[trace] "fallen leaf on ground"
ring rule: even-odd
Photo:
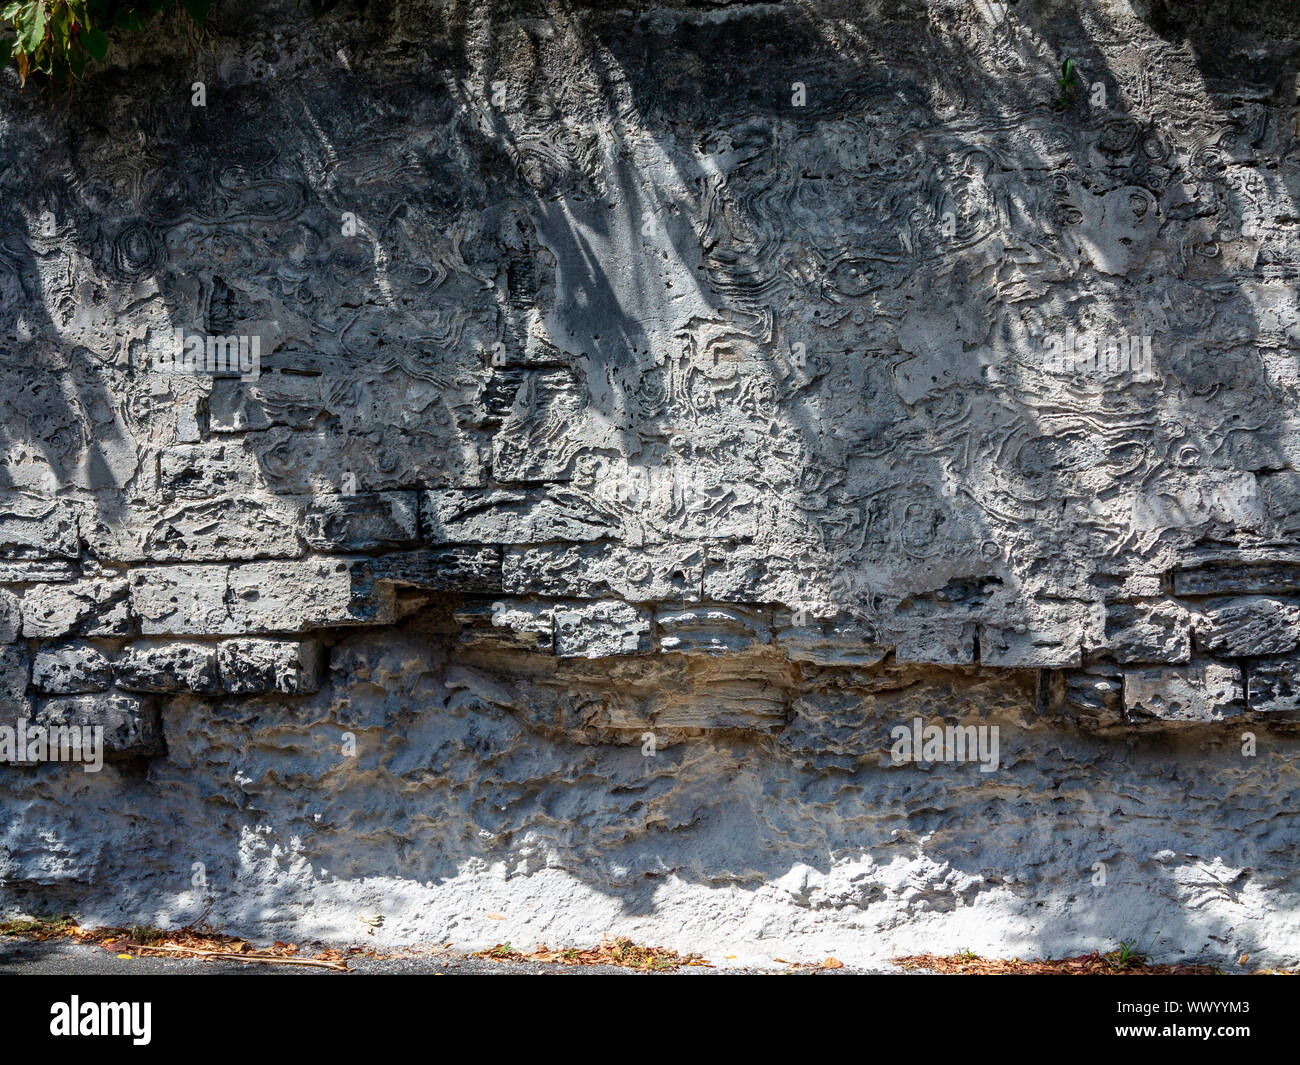
[[[552,950],[543,945],[530,952],[515,951],[509,944],[499,944],[487,950],[477,952],[470,956],[497,961],[528,961],[572,965],[611,965],[648,971],[671,971],[684,966],[712,967],[698,954],[681,955],[667,948],[635,945],[629,937],[605,939],[599,946],[586,949],[571,948]]]
[[[1149,964],[1136,955],[1123,959],[1118,950],[1104,954],[1094,951],[1090,954],[1060,959],[1028,960],[987,959],[971,954],[943,956],[925,954],[892,958],[893,963],[905,969],[918,969],[950,974],[985,975],[1212,975],[1216,971],[1212,966],[1193,964]]]

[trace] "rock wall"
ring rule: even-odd
[[[743,961],[826,956],[868,963],[908,949],[1060,954],[1136,940],[1157,957],[1294,962],[1300,946],[1294,863],[1300,673],[1300,301],[1299,17],[1281,3],[967,2],[567,5],[539,3],[373,5],[307,26],[295,5],[224,3],[203,35],[166,27],[54,106],[5,74],[0,126],[0,725],[103,725],[109,760],[98,773],[68,762],[0,766],[0,907],[72,906],[87,921],[212,922],[247,932],[391,942],[586,944],[611,931]],[[985,757],[897,748],[914,724],[965,728]]]

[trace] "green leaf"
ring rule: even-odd
[[[80,38],[85,51],[96,61],[103,61],[108,48],[108,40],[103,31],[94,27]]]
[[[29,6],[29,13],[19,30],[19,41],[25,51],[29,53],[34,53],[40,45],[45,35],[47,13],[43,3],[38,2]]]
[[[52,41],[58,48],[59,52],[66,52],[71,34],[72,20],[67,6],[59,8],[55,11],[51,20]]]
[[[204,24],[212,5],[212,0],[182,0],[184,8],[199,25]]]
[[[13,19],[18,12],[23,7],[23,3],[15,1],[7,5],[0,13],[0,18],[9,19]]]

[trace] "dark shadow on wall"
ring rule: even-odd
[[[792,4],[772,13],[524,5],[452,9],[415,54],[390,25],[389,52],[355,22],[337,30],[347,61],[268,76],[270,56],[254,53],[224,85],[222,47],[193,61],[210,75],[206,108],[189,107],[185,77],[167,94],[141,92],[138,74],[107,73],[58,119],[11,92],[0,274],[6,323],[0,489],[31,507],[53,494],[80,500],[111,545],[134,505],[177,525],[179,504],[159,480],[159,454],[197,441],[238,440],[254,458],[262,493],[309,501],[337,494],[349,472],[363,491],[474,486],[569,486],[585,462],[610,484],[631,465],[678,477],[691,467],[709,472],[693,503],[677,501],[651,533],[700,563],[711,598],[836,610],[876,626],[992,616],[1010,625],[1107,595],[1129,576],[1162,577],[1177,561],[1282,546],[1231,504],[1235,476],[1291,469],[1296,327],[1276,313],[1295,216],[1297,18],[1261,2],[1279,44],[1261,61],[1224,46],[1220,17],[1159,4],[1149,23],[1110,27],[1104,7],[1086,2],[928,14],[900,4],[880,23],[839,5]],[[529,863],[514,838],[539,824],[556,851],[581,855],[572,872],[637,912],[653,912],[655,876],[770,883],[800,862],[825,875],[843,855],[866,851],[886,865],[904,840],[939,866],[994,885],[978,845],[1031,854],[1011,890],[1024,900],[1052,885],[1039,942],[1087,924],[1058,897],[1081,852],[1109,855],[1107,828],[1145,802],[1139,769],[1154,740],[1116,754],[1112,742],[1061,736],[1062,761],[1044,772],[1042,753],[974,788],[961,823],[942,812],[956,778],[882,773],[870,748],[849,775],[826,775],[812,758],[789,796],[842,813],[841,828],[804,842],[780,812],[781,739],[727,745],[673,818],[709,828],[721,874],[659,856],[686,845],[652,819],[673,803],[672,773],[652,781],[640,827],[620,829],[559,799],[560,785],[513,782],[519,750],[554,740],[515,721],[459,725],[396,714],[408,739],[445,728],[469,758],[512,752],[479,801],[436,801],[396,831],[378,806],[366,830],[391,839],[368,860],[320,859],[358,881],[405,865],[422,834],[439,856],[414,859],[422,879],[452,878],[470,856]],[[148,362],[175,327],[207,333],[263,329],[266,349],[252,429],[217,430],[252,390],[239,383],[157,382]],[[1067,331],[1154,336],[1157,383],[1044,372],[1043,336]],[[1234,827],[1204,864],[1276,867],[1287,833],[1263,810],[1246,834]],[[245,809],[291,836],[299,821],[270,798],[233,794],[220,838],[236,848]],[[1227,772],[1186,789],[1204,824],[1246,779]],[[375,763],[371,783],[403,793],[421,771]],[[636,750],[609,749],[609,780],[642,779]],[[1062,59],[1074,58],[1084,82],[1055,110]],[[1067,856],[1042,837],[1046,821],[1080,835]],[[333,800],[343,821],[367,796],[342,786]],[[1185,928],[1159,930],[1169,944],[1204,934],[1190,912]],[[1127,869],[1157,872],[1128,842]],[[433,682],[406,699],[453,698]],[[610,874],[629,850],[637,877]],[[601,501],[623,522],[637,507]],[[326,721],[317,698],[306,731]]]

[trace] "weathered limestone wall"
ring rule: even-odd
[[[309,27],[295,5],[225,3],[204,36],[159,36],[54,107],[6,75],[0,101],[0,725],[104,725],[110,761],[96,774],[69,763],[0,766],[0,907],[72,906],[89,921],[209,919],[235,930],[352,939],[383,913],[379,941],[588,943],[609,930],[745,961],[827,955],[864,962],[915,948],[1060,953],[1134,939],[1157,956],[1295,962],[1300,946],[1295,867],[1300,695],[1300,208],[1300,17],[1285,4],[993,3],[381,4]],[[997,728],[995,761],[897,762],[893,729],[915,721]],[[245,374],[213,374],[172,363],[187,339],[244,338]],[[1068,57],[1079,84],[1056,85]]]

